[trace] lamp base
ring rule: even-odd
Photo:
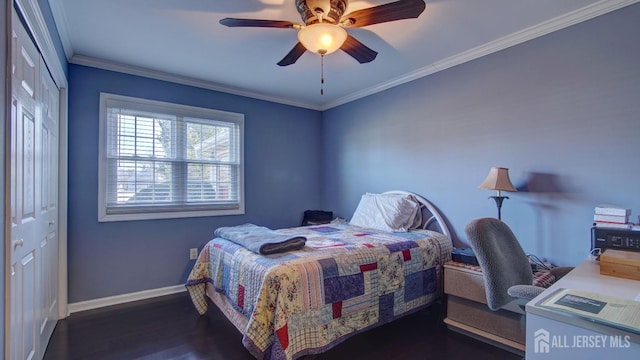
[[[489,198],[495,199],[493,200],[495,201],[498,211],[498,219],[502,220],[501,219],[501,207],[504,199],[508,199],[510,197],[504,196],[490,196]]]

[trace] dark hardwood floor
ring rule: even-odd
[[[241,335],[216,307],[212,305],[205,316],[199,316],[185,292],[159,298],[72,314],[68,319],[59,321],[44,357],[45,360],[89,359],[93,360],[112,359],[225,359],[254,359],[241,344]],[[430,308],[383,326],[363,333],[349,339],[326,353],[316,356],[315,360],[344,359],[352,360],[365,359],[369,360],[416,359],[521,359],[521,357],[446,329],[442,323],[439,304]]]

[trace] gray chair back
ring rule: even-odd
[[[465,228],[466,235],[482,269],[488,307],[496,311],[514,299],[506,293],[509,287],[516,285],[531,285],[533,281],[533,276],[530,264],[527,257],[510,228],[503,222],[495,218],[481,218],[470,221]]]

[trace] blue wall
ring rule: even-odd
[[[321,113],[314,111],[140,77],[75,65],[69,65],[69,173],[68,252],[69,298],[70,303],[180,284],[184,282],[193,263],[188,260],[189,248],[196,247],[200,248],[210,239],[214,228],[251,222],[275,228],[299,225],[303,210],[321,207]],[[180,219],[98,223],[97,218],[99,92],[106,92],[245,114],[245,215]]]
[[[562,265],[575,265],[585,258],[589,246],[593,207],[600,202],[615,203],[633,208],[635,218],[640,210],[640,200],[633,176],[640,174],[638,135],[640,131],[640,44],[635,37],[640,31],[640,4],[623,9],[476,60],[330,110],[324,113],[149,79],[75,65],[69,66],[69,303],[179,284],[185,280],[192,262],[188,261],[188,248],[202,246],[216,227],[251,222],[277,228],[297,225],[304,209],[319,208],[334,210],[336,215],[349,218],[363,192],[402,189],[418,192],[432,200],[446,215],[460,245],[465,244],[464,225],[472,218],[496,215],[495,204],[487,198],[492,192],[476,189],[492,165],[509,167],[513,183],[522,191],[510,194],[503,208],[503,218],[514,230],[525,250]],[[236,112],[245,113],[246,214],[241,216],[107,223],[97,223],[98,108],[100,91]]]
[[[640,212],[640,200],[637,177],[640,172],[640,28],[640,5],[632,5],[623,9],[360,100],[327,111],[323,114],[325,181],[324,206],[347,218],[351,216],[363,192],[402,189],[414,191],[432,200],[450,221],[459,245],[465,244],[464,226],[470,219],[497,215],[495,203],[487,197],[496,193],[477,189],[491,166],[510,167],[511,181],[523,191],[508,194],[503,207],[503,218],[512,228],[525,250],[562,265],[575,265],[587,257],[594,206],[600,203],[613,203],[633,208],[635,220]]]

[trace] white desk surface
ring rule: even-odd
[[[618,333],[619,331],[581,319],[575,317],[567,316],[535,305],[556,291],[563,288],[587,291],[604,294],[610,296],[639,301],[640,291],[640,281],[609,276],[601,275],[599,262],[592,260],[586,260],[526,305],[526,312],[582,327],[592,329],[597,328],[601,331],[604,329]],[[632,338],[637,340],[639,336],[633,333]]]
[[[526,305],[526,330],[527,334],[526,345],[526,360],[533,360],[603,359],[636,360],[640,359],[640,334],[634,333],[618,328],[588,320],[582,317],[570,315],[545,308],[535,305],[559,289],[563,288],[587,291],[605,294],[611,296],[638,301],[637,297],[640,293],[640,281],[600,275],[600,264],[594,260],[586,260]],[[603,339],[601,343],[594,342],[588,344],[578,340],[585,339]]]
[[[603,275],[600,275],[600,267],[599,262],[592,260],[586,260],[554,284],[542,294],[527,304],[527,309],[530,304],[535,304],[554,291],[561,288],[565,288],[588,291],[594,292],[625,299],[636,300],[640,293],[640,281],[621,278]]]

